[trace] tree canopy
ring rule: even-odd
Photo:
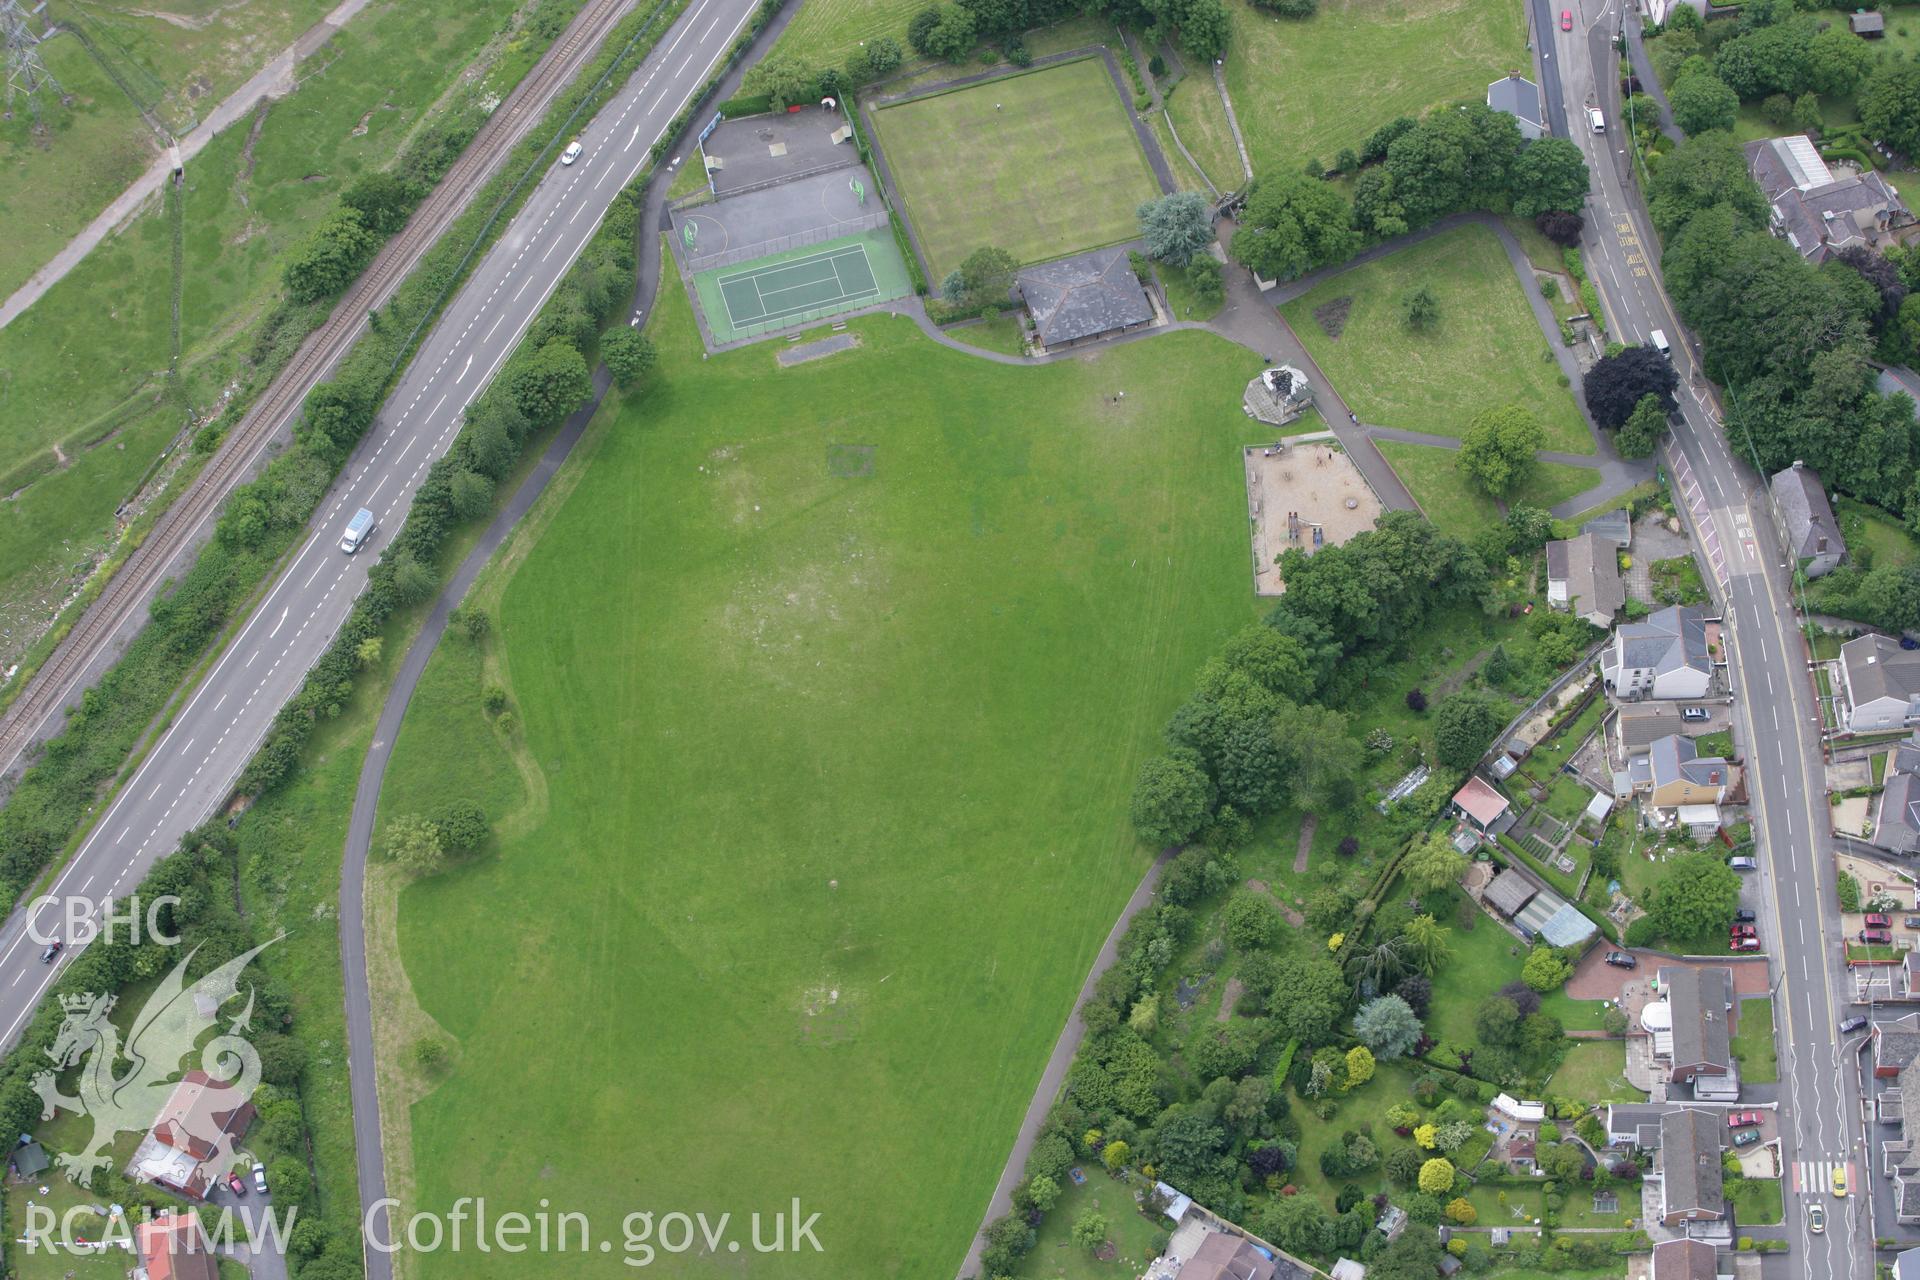
[[[1331,186],[1296,174],[1257,179],[1239,218],[1240,229],[1233,238],[1231,248],[1233,257],[1263,277],[1288,281],[1318,266],[1346,260],[1358,249],[1361,240],[1351,225],[1351,211],[1345,199]]]
[[[1171,193],[1139,205],[1136,211],[1149,256],[1175,266],[1185,266],[1214,239],[1213,210],[1210,202],[1201,193],[1188,191]]]
[[[1518,405],[1510,404],[1480,412],[1472,419],[1465,433],[1460,451],[1460,468],[1494,496],[1503,496],[1523,482],[1533,468],[1536,451],[1545,444],[1545,428],[1532,413]]]

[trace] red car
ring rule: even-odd
[[[247,1188],[245,1182],[236,1172],[229,1172],[226,1179],[228,1185],[236,1196],[243,1197],[247,1194]]]
[[[1761,1122],[1761,1115],[1756,1111],[1743,1111],[1728,1114],[1728,1129],[1735,1129],[1752,1126],[1758,1126]]]
[[[1734,938],[1750,938],[1757,937],[1757,926],[1751,923],[1737,923],[1730,925],[1730,936]]]
[[[1760,940],[1756,937],[1738,937],[1730,940],[1729,949],[1732,952],[1757,951],[1761,948]]]
[[[1861,931],[1859,938],[1862,943],[1883,945],[1891,943],[1891,935],[1889,930],[1884,928],[1869,928]]]
[[[1886,914],[1878,913],[1868,913],[1863,916],[1864,926],[1878,928],[1890,928],[1890,919]]]
[[[1573,17],[1570,8],[1562,11],[1560,19],[1560,23],[1562,31],[1571,31],[1573,28]]]

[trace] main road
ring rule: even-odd
[[[1686,507],[1721,603],[1733,692],[1743,707],[1743,755],[1760,860],[1759,883],[1748,891],[1762,917],[1762,936],[1772,957],[1782,1105],[1791,1118],[1781,1135],[1787,1230],[1796,1274],[1864,1278],[1873,1274],[1873,1241],[1861,1206],[1872,1163],[1859,1135],[1860,1101],[1852,1062],[1844,1058],[1836,1024],[1846,1015],[1844,949],[1835,890],[1820,715],[1791,595],[1791,579],[1774,534],[1763,476],[1741,459],[1747,445],[1737,426],[1728,429],[1719,397],[1700,369],[1698,354],[1667,298],[1658,271],[1658,242],[1635,183],[1619,86],[1621,24],[1641,21],[1621,0],[1574,0],[1574,31],[1562,33],[1551,0],[1529,0],[1534,29],[1541,34],[1550,128],[1584,147],[1593,179],[1583,247],[1590,274],[1602,293],[1611,338],[1644,343],[1655,328],[1668,334],[1683,394],[1666,454],[1676,501]],[[1831,1207],[1823,1235],[1808,1230],[1805,1206],[1832,1193],[1828,1171],[1843,1168],[1851,1195]],[[1601,108],[1609,131],[1595,135],[1583,119],[1588,105]]]
[[[313,522],[308,538],[55,880],[50,895],[61,900],[125,894],[188,831],[215,813],[277,713],[327,646],[365,584],[368,569],[401,526],[417,483],[456,436],[466,407],[484,390],[594,232],[611,200],[646,165],[651,147],[748,21],[757,0],[694,0],[616,95],[578,134],[585,150],[575,165],[554,164],[429,333]],[[30,921],[22,910],[0,928],[0,1047],[12,1044],[75,947],[47,966],[39,963],[40,937],[56,935],[62,910],[49,903]],[[340,551],[341,526],[360,507],[374,511],[379,526],[355,556]]]

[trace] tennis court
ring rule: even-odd
[[[728,314],[730,327],[737,332],[804,314],[839,308],[876,298],[880,291],[863,243],[853,243],[789,261],[752,268],[719,277],[717,284]]]

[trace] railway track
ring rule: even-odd
[[[0,772],[9,771],[48,720],[80,692],[82,682],[111,641],[163,581],[167,570],[197,531],[253,469],[268,444],[299,409],[308,391],[350,348],[366,324],[367,314],[383,304],[465,207],[469,196],[492,176],[636,0],[592,0],[484,125],[398,234],[384,246],[317,331],[310,335],[186,490],[159,518],[151,534],[128,558],[103,591],[0,718]]]

